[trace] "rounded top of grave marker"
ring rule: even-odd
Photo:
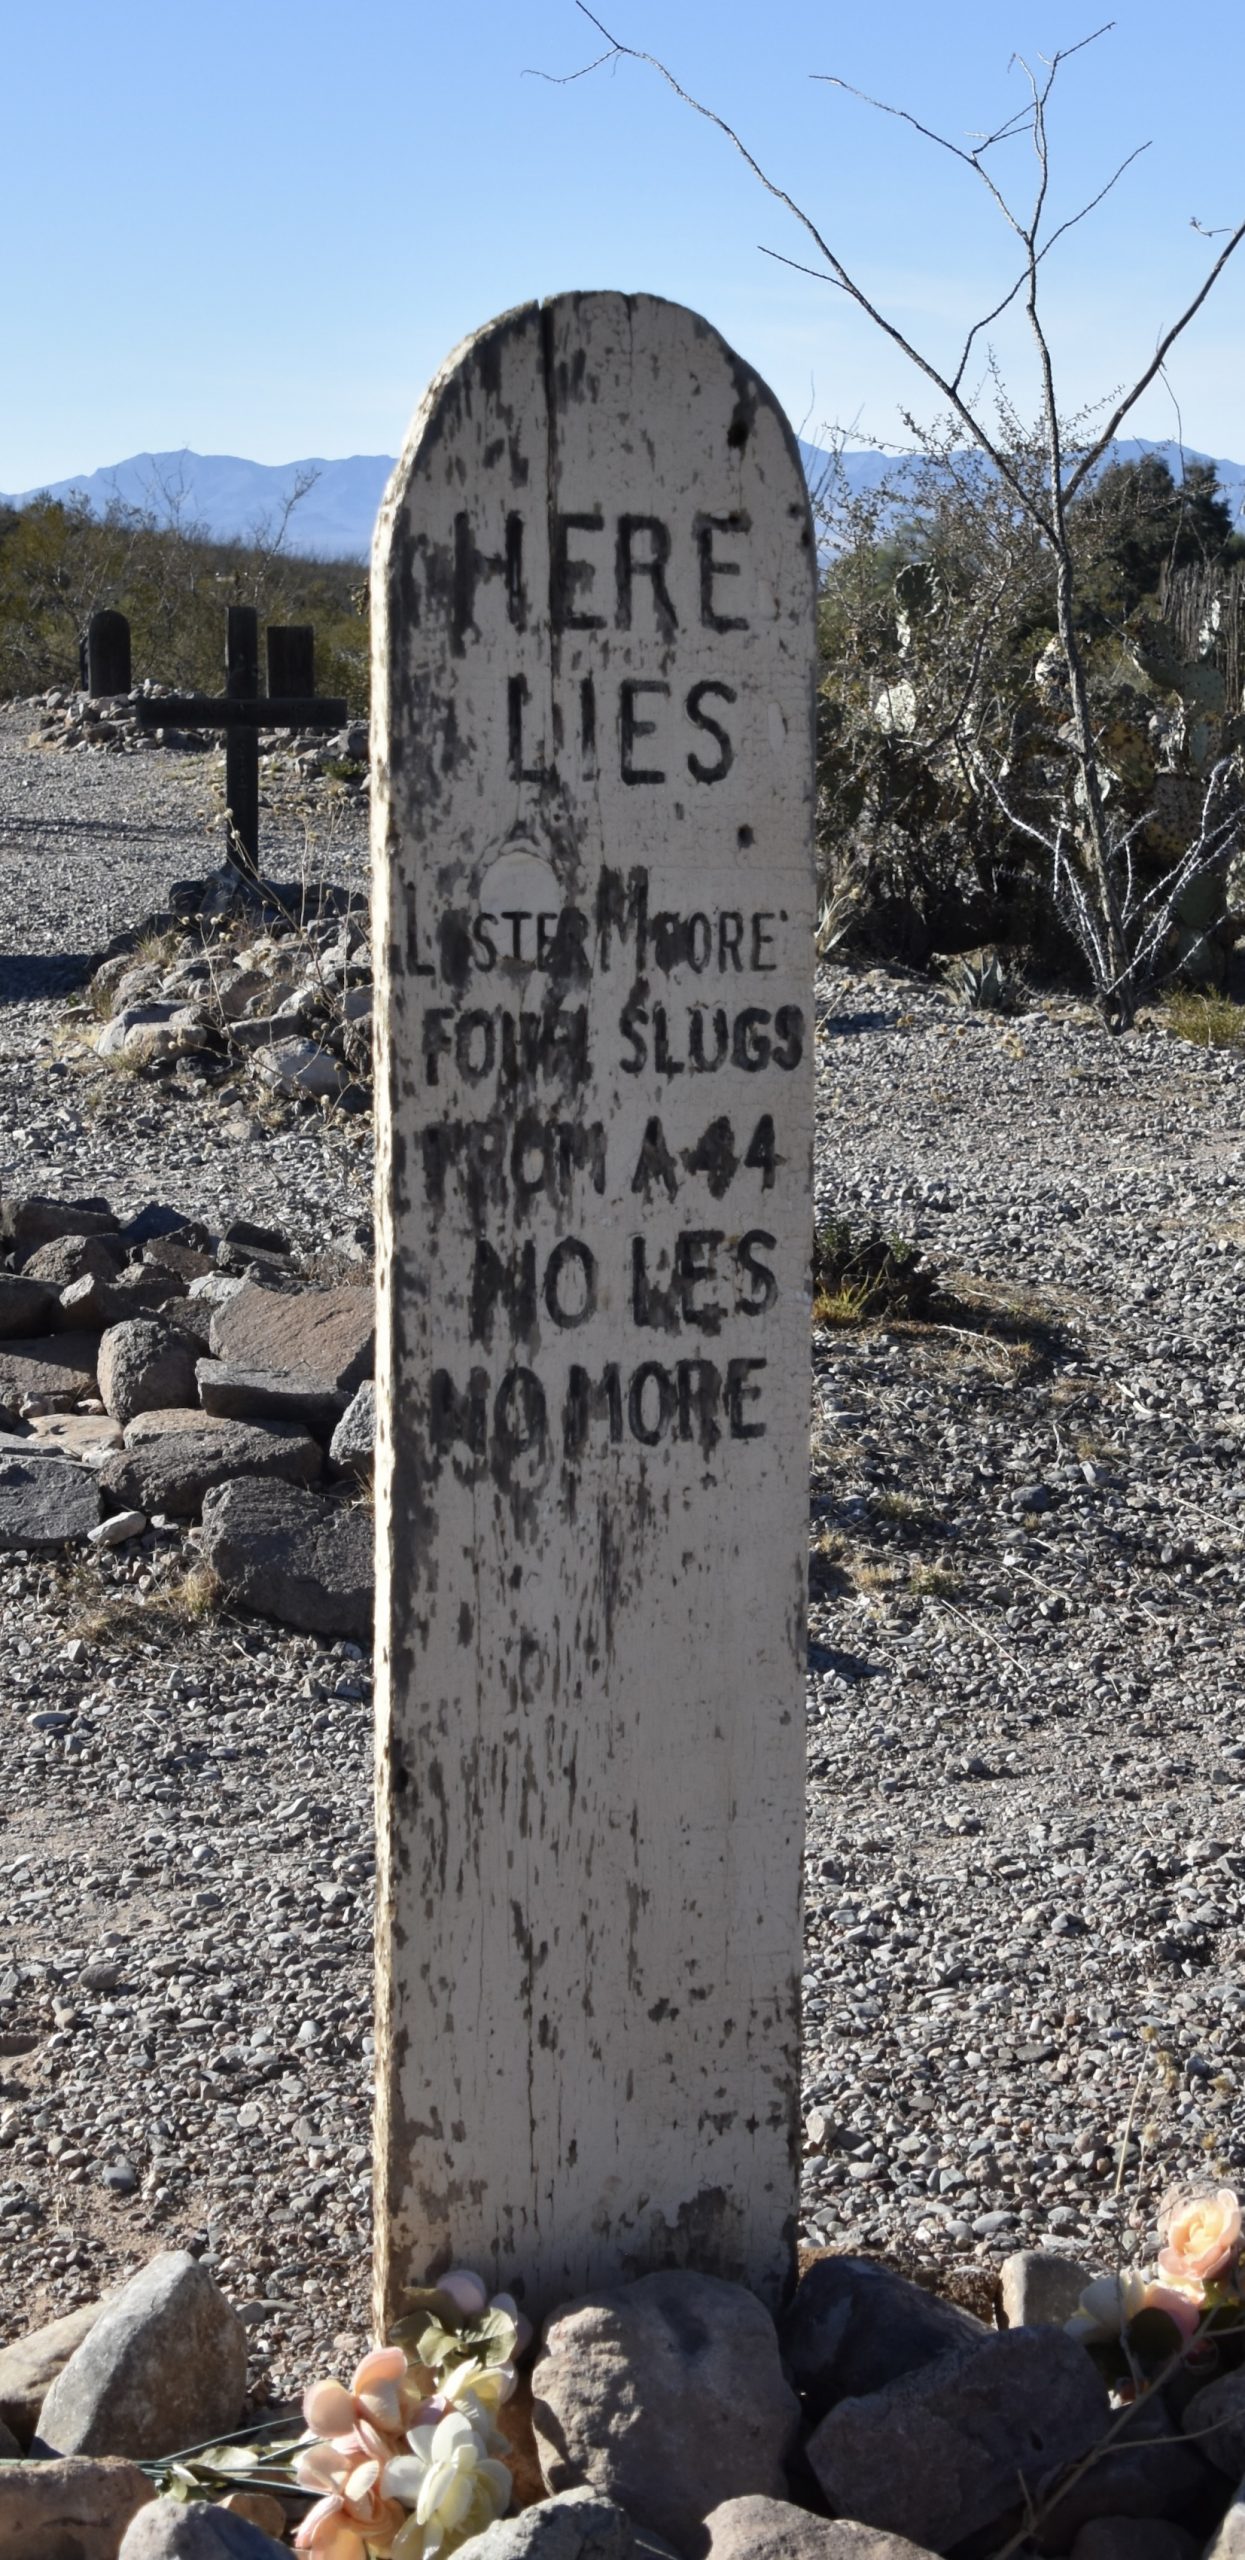
[[[378,566],[409,483],[479,412],[479,401],[503,411],[507,404],[507,356],[540,337],[550,409],[555,412],[608,401],[612,375],[624,412],[633,418],[639,397],[656,407],[664,395],[671,403],[670,432],[683,444],[701,444],[716,456],[724,439],[741,472],[764,462],[757,431],[761,421],[775,435],[794,480],[811,564],[816,561],[810,503],[795,430],[769,385],[702,314],[659,295],[585,288],[522,304],[493,318],[460,342],[433,376],[417,409],[384,496],[376,527],[375,554]],[[727,382],[733,395],[727,414],[703,395]]]

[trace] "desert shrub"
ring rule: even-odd
[[[816,1227],[813,1250],[813,1321],[834,1326],[897,1318],[919,1319],[926,1314],[936,1287],[936,1274],[923,1260],[919,1246],[898,1237],[884,1235],[875,1228],[855,1230],[847,1219],[835,1216]]]
[[[914,963],[992,942],[1023,950],[1038,968],[1065,975],[1084,966],[1065,897],[1056,897],[1048,852],[1025,828],[1077,845],[1083,788],[1071,721],[1066,664],[1057,638],[1053,559],[997,473],[943,435],[864,495],[852,493],[842,471],[828,473],[820,498],[825,565],[819,605],[820,655],[818,841],[824,944]],[[1209,778],[1222,767],[1219,819],[1240,803],[1245,721],[1229,709],[1240,653],[1240,544],[1211,470],[1194,465],[1179,488],[1161,458],[1105,469],[1069,508],[1069,538],[1075,553],[1078,641],[1087,680],[1110,828],[1124,841],[1142,889],[1172,870],[1199,836]],[[1230,844],[1176,902],[1160,963],[1214,985],[1235,927],[1227,890],[1234,847]],[[1007,456],[1019,479],[1039,482],[1044,456],[1016,434]]]
[[[253,604],[264,622],[312,623],[316,633],[316,680],[319,691],[345,696],[353,716],[367,710],[368,632],[365,576],[360,563],[302,557],[265,540],[225,543],[210,540],[200,529],[117,504],[99,517],[83,505],[43,499],[19,509],[0,507],[0,696],[79,684],[79,641],[92,611],[108,605],[126,613],[132,628],[134,676],[210,692],[220,687],[224,662],[226,606]]]

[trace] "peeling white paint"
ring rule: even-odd
[[[456,2259],[515,2289],[536,2314],[590,2283],[681,2259],[779,2294],[792,2266],[796,2199],[812,1059],[813,549],[794,439],[769,393],[700,318],[657,300],[594,294],[518,310],[468,342],[429,390],[386,500],[374,562],[375,929],[381,969],[378,1531],[378,2290],[383,2306]]]

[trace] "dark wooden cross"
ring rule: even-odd
[[[226,742],[227,861],[243,876],[259,879],[259,730],[269,728],[341,727],[349,716],[346,699],[316,695],[314,688],[314,632],[311,626],[269,626],[267,634],[268,694],[259,693],[258,616],[255,607],[228,606],[225,692],[224,697],[168,696],[143,699],[137,707],[141,725],[224,729]]]

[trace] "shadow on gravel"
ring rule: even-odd
[[[1015,1294],[1006,1298],[982,1293],[969,1282],[959,1286],[954,1278],[934,1289],[922,1318],[910,1324],[898,1323],[895,1330],[922,1333],[944,1333],[964,1339],[978,1338],[983,1344],[1010,1354],[1034,1376],[1074,1348],[1073,1337],[1066,1326],[1046,1308]]]
[[[61,834],[108,838],[129,843],[152,839],[166,839],[185,844],[196,839],[199,831],[192,825],[150,821],[34,816],[6,813],[2,822],[4,835],[28,833],[42,837]]]
[[[885,1009],[875,1008],[837,1013],[825,1017],[818,1026],[827,1037],[843,1037],[856,1035],[869,1031],[893,1028],[898,1020],[898,1008]]]
[[[1072,1346],[1065,1326],[1033,1293],[1013,1288],[1002,1291],[964,1272],[940,1273],[917,1243],[873,1226],[858,1228],[843,1216],[831,1216],[819,1223],[814,1234],[812,1264],[813,1324],[823,1335],[842,1328],[865,1329],[885,1326],[896,1333],[940,1335],[979,1340],[989,1349],[1034,1373]]]
[[[830,1674],[846,1684],[854,1684],[860,1680],[883,1675],[884,1665],[855,1654],[834,1648],[811,1638],[808,1645],[808,1665],[813,1673]]]
[[[0,1006],[46,1000],[80,989],[88,982],[97,963],[97,954],[58,953],[41,955],[0,955]]]

